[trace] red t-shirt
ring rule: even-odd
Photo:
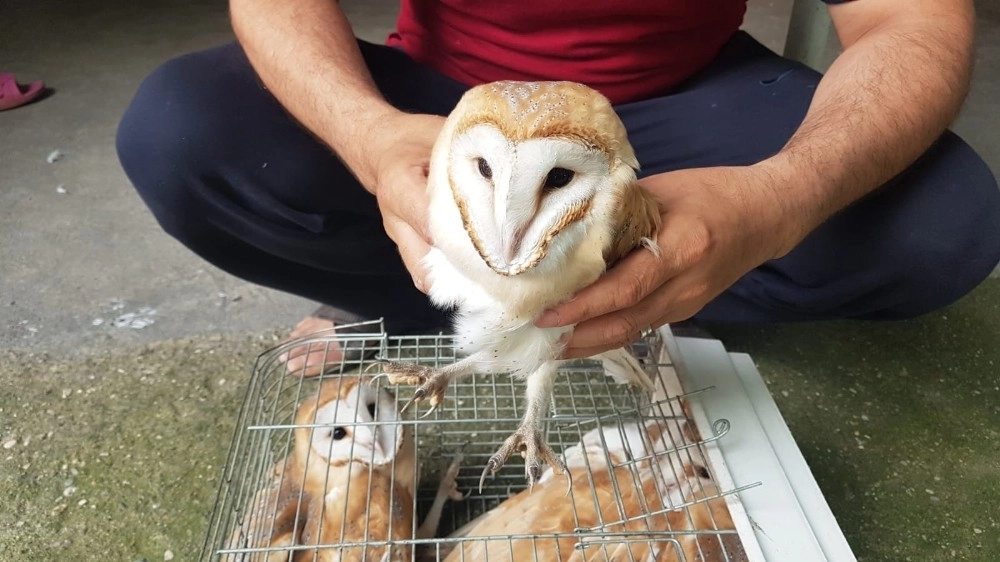
[[[386,44],[400,47],[414,59],[470,86],[502,79],[525,80],[569,80],[584,83],[599,90],[616,103],[633,101],[662,94],[706,65],[742,23],[746,0],[402,0],[396,31],[389,36]]]

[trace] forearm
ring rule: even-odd
[[[367,189],[372,190],[375,182],[374,173],[366,157],[364,137],[378,128],[377,123],[396,110],[379,93],[362,57],[349,22],[338,4],[332,0],[300,0],[293,2],[278,0],[230,0],[230,8],[233,28],[253,67],[269,90],[295,118],[336,152]]]
[[[888,181],[920,156],[953,120],[968,90],[973,34],[971,13],[944,9],[934,14],[902,14],[885,19],[879,26],[861,29],[844,26],[840,35],[847,46],[820,82],[803,123],[780,153],[760,164],[773,178],[774,199],[784,207],[782,215],[796,218],[779,249],[779,255],[791,250],[804,236],[836,212]]]

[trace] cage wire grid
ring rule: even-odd
[[[339,529],[313,540],[304,540],[303,523],[311,515],[302,496],[284,502],[294,515],[280,514],[277,488],[298,475],[285,473],[296,448],[295,431],[329,431],[330,425],[296,418],[296,413],[329,386],[359,374],[379,392],[386,388],[393,394],[397,413],[416,387],[390,384],[378,374],[378,358],[439,366],[457,361],[451,335],[387,336],[378,320],[302,338],[263,352],[255,362],[221,477],[200,560],[233,562],[325,560],[515,560],[515,551],[538,560],[594,559],[651,560],[706,562],[747,560],[725,502],[738,502],[738,492],[761,483],[721,491],[703,446],[728,434],[730,422],[721,418],[699,429],[685,403],[690,395],[714,390],[708,387],[683,393],[658,332],[633,344],[632,350],[658,388],[652,396],[617,382],[605,373],[602,363],[591,360],[570,361],[560,367],[546,427],[548,443],[564,458],[589,435],[601,445],[584,449],[582,468],[571,468],[574,492],[564,489],[558,508],[572,513],[573,528],[552,532],[505,533],[486,537],[459,534],[527,487],[523,459],[516,455],[479,490],[480,476],[488,459],[521,422],[524,382],[506,375],[477,375],[452,382],[440,407],[425,418],[427,405],[416,404],[388,423],[409,432],[402,439],[412,439],[419,470],[397,476],[396,455],[391,460],[390,506],[413,514],[405,528],[375,533],[364,520],[360,539],[348,536],[346,506]],[[309,345],[311,351],[325,351],[335,343],[346,350],[340,364],[324,366],[324,374],[309,378],[288,372],[278,356],[296,346]],[[462,460],[454,484],[465,497],[445,503],[434,536],[420,536],[419,527],[434,503],[443,474],[458,455]],[[629,428],[659,427],[658,442],[644,430],[636,451]],[[374,462],[368,462],[368,489],[355,490],[373,501]],[[611,504],[597,499],[600,485],[613,487]],[[609,453],[608,440],[624,443],[624,458]],[[387,421],[352,421],[350,427],[386,426]],[[292,528],[290,540],[277,540],[281,525]],[[630,493],[638,498],[638,505],[626,505],[621,496]],[[692,467],[704,467],[706,478],[691,476]],[[334,485],[326,474],[322,484],[324,494]],[[415,489],[413,498],[398,490]],[[498,557],[498,545],[507,549]]]

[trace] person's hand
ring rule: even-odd
[[[404,263],[418,289],[426,293],[425,271],[421,261],[430,249],[427,222],[427,173],[432,147],[443,126],[444,118],[432,115],[398,113],[379,126],[377,140],[373,140],[369,166],[372,185],[367,186],[375,195],[381,212],[385,231],[396,244]]]
[[[632,342],[644,329],[687,319],[749,271],[766,261],[784,255],[799,241],[794,217],[784,212],[770,176],[761,166],[688,169],[655,175],[640,180],[641,187],[650,191],[660,203],[662,226],[657,237],[660,256],[641,248],[632,252],[591,285],[578,292],[571,300],[545,312],[535,323],[541,327],[577,324],[563,354],[565,358],[588,357]]]

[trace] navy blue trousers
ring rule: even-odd
[[[384,233],[375,200],[354,179],[334,154],[292,119],[261,84],[238,45],[232,44],[176,58],[159,67],[142,84],[118,127],[117,148],[124,170],[164,230],[210,263],[241,278],[370,317],[384,317],[389,332],[400,333],[437,329],[446,320],[413,285],[392,242]],[[947,131],[921,159],[889,183],[824,223],[786,257],[763,264],[705,307],[695,318],[716,322],[785,322],[839,318],[896,319],[916,316],[951,303],[982,282],[1000,258],[1000,193],[993,175],[974,151],[955,135]],[[692,167],[752,164],[778,152],[802,120],[821,75],[798,63],[781,58],[740,31],[710,66],[663,97],[617,106],[646,175]],[[392,104],[407,111],[447,115],[467,87],[415,62],[398,50],[361,42],[362,52],[380,90]]]

